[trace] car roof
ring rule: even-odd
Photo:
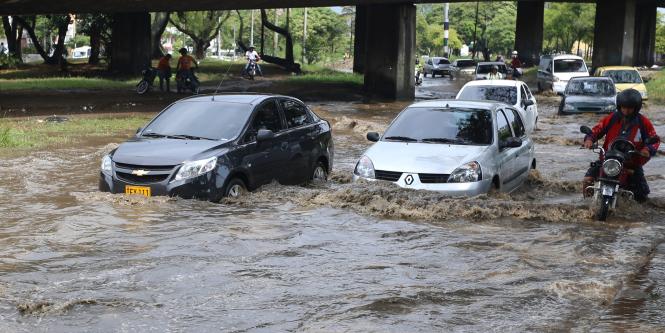
[[[628,66],[606,66],[602,67],[600,67],[597,69],[603,71],[612,70],[638,70],[634,67]]]
[[[551,57],[555,60],[569,59],[580,60],[584,60],[583,58],[575,55],[566,54],[564,55],[556,55]]]
[[[478,66],[483,65],[504,65],[505,67],[505,63],[501,62],[478,62]]]
[[[600,76],[590,76],[588,77],[581,76],[577,77],[573,77],[569,80],[577,80],[596,81],[609,81],[613,82],[611,78],[610,77]]]
[[[433,57],[428,58],[431,59],[447,59],[449,58],[437,56],[433,56]]]
[[[440,99],[442,100],[432,100],[417,102],[410,105],[409,104],[409,108],[418,107],[426,107],[437,108],[450,107],[471,108],[491,110],[495,110],[497,107],[506,106],[506,104],[500,102],[490,101],[480,101],[458,100]]]
[[[193,96],[179,100],[178,102],[186,102],[184,101],[193,102],[217,102],[232,103],[254,105],[258,104],[269,98],[274,97],[288,97],[286,96],[267,94],[237,93],[221,93],[223,94],[217,93],[219,94],[211,94],[199,95]]]
[[[521,86],[522,82],[521,81],[511,80],[473,80],[475,81],[470,81],[464,85],[462,89],[467,86],[505,86],[516,87]]]

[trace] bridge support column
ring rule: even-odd
[[[635,50],[634,65],[639,66],[652,66],[655,61],[655,45],[656,37],[657,15],[657,6],[655,2],[648,2],[644,3],[639,3],[636,8],[636,14],[635,41],[634,48]]]
[[[520,60],[528,66],[538,65],[542,49],[543,41],[544,2],[527,2],[519,1],[517,4],[517,14],[515,40],[515,48],[518,52]]]
[[[366,5],[356,5],[355,24],[354,47],[354,54],[353,71],[356,73],[364,73],[365,64],[366,36],[367,19],[368,11]]]
[[[636,0],[616,0],[614,1],[600,1],[596,3],[596,12],[594,38],[593,53],[593,67],[596,68],[601,66],[616,65],[633,65],[634,61],[635,47],[635,32]]]
[[[412,4],[390,4],[386,5],[367,5],[366,21],[364,75],[364,88],[367,95],[399,100],[410,100],[415,98],[414,71],[415,67],[416,7]]]
[[[150,64],[151,46],[150,39],[151,41],[150,31],[151,25],[149,12],[143,13],[122,13],[114,14],[112,28],[112,44],[110,70],[124,74],[140,74],[143,69]]]

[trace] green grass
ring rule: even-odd
[[[146,124],[152,118],[147,115],[134,115],[130,116],[118,116],[112,117],[108,116],[96,117],[73,117],[68,121],[60,123],[46,122],[39,118],[0,119],[0,150],[22,148],[32,149],[50,147],[81,142],[86,138],[95,137],[106,137],[132,134],[137,128]]]
[[[305,70],[303,75],[291,76],[286,79],[286,82],[300,84],[330,84],[353,85],[362,86],[364,81],[363,75],[359,74],[342,72],[326,68],[320,68],[315,71],[309,71]]]
[[[18,79],[0,79],[0,91],[17,90],[57,89],[63,90],[86,89],[130,89],[134,87],[138,81],[138,78],[134,80],[116,80],[97,78],[88,78],[80,77],[62,78],[54,77],[52,78],[40,78]]]
[[[665,102],[665,72],[659,70],[659,72],[651,76],[651,78],[646,84],[650,102],[663,103]]]

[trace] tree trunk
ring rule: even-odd
[[[154,14],[155,16],[151,26],[151,30],[152,58],[155,59],[161,58],[164,54],[164,50],[161,45],[161,37],[166,28],[169,21],[170,12],[159,12]]]
[[[262,22],[262,28],[264,27],[277,33],[285,36],[286,42],[286,54],[284,59],[278,57],[262,55],[262,59],[267,62],[273,63],[283,67],[287,70],[296,73],[301,73],[300,65],[294,62],[293,45],[293,41],[290,32],[286,29],[277,26],[271,23],[267,20],[267,16],[265,10],[263,9],[261,10]]]
[[[9,16],[2,16],[2,22],[4,33],[6,37],[7,41],[7,47],[9,54],[15,56],[22,61],[21,56],[22,55],[21,48],[21,40],[23,28],[15,19],[10,24]]]
[[[90,32],[90,40],[91,52],[88,63],[94,65],[99,64],[100,59],[99,55],[101,46],[101,31],[97,28],[92,28]]]
[[[52,56],[48,55],[36,35],[34,30],[34,26],[29,24],[26,20],[18,16],[14,16],[13,19],[19,23],[22,27],[26,29],[37,51],[44,60],[44,63],[47,64],[54,65],[61,64],[61,60],[67,61],[63,59],[62,55],[64,48],[64,41],[68,26],[71,19],[70,15],[68,14],[65,21],[58,27],[58,42]]]
[[[195,39],[194,42],[194,53],[196,58],[199,59],[204,59],[206,55],[205,52],[210,45],[210,42],[202,39]]]

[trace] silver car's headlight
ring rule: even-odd
[[[373,164],[371,160],[371,159],[366,156],[362,156],[361,158],[356,165],[354,172],[357,175],[364,178],[373,179],[375,178],[375,172]]]
[[[615,110],[616,108],[616,106],[611,104],[609,105],[608,105],[604,107],[604,111],[606,111],[610,112]]]
[[[176,175],[175,180],[180,180],[192,178],[202,175],[209,172],[213,170],[217,164],[217,157],[211,157],[211,158],[195,161],[185,162]]]
[[[108,175],[112,175],[112,160],[110,156],[111,155],[108,155],[104,156],[101,162],[101,171],[106,174]]]
[[[457,183],[476,182],[482,180],[482,171],[479,163],[475,162],[471,162],[457,168],[453,172],[449,177],[448,182],[451,183]]]
[[[575,111],[575,107],[569,104],[565,104],[563,108],[563,111]]]
[[[606,175],[610,177],[614,177],[618,176],[621,171],[622,167],[622,165],[618,160],[614,159],[607,159],[603,164],[603,170],[605,174]]]

